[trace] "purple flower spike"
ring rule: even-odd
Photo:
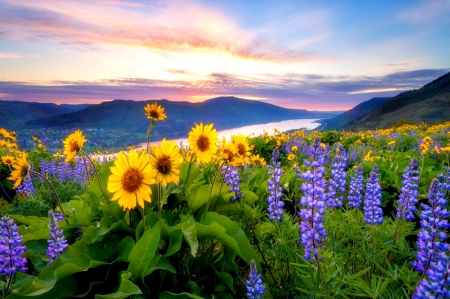
[[[18,272],[23,272],[27,271],[27,267],[25,267],[28,259],[21,257],[25,251],[26,247],[21,245],[22,241],[22,236],[18,234],[18,228],[12,219],[7,216],[3,216],[0,220],[0,274],[7,276],[12,275]]]
[[[375,164],[368,180],[366,186],[365,198],[364,203],[364,212],[365,220],[367,224],[381,224],[383,221],[383,213],[381,207],[381,203],[380,199],[382,198],[380,184],[379,186],[378,168],[377,164]]]
[[[27,197],[31,196],[35,193],[35,189],[34,189],[31,177],[28,174],[24,179],[22,183],[17,189],[17,193],[23,194]]]
[[[401,193],[399,197],[398,207],[396,217],[401,218],[408,220],[412,220],[415,218],[414,213],[417,210],[416,205],[418,201],[418,185],[419,179],[418,162],[417,158],[413,158],[409,165],[406,169],[404,174],[402,175],[403,179],[403,185],[401,189]]]
[[[271,177],[268,181],[268,190],[270,193],[267,199],[269,204],[268,210],[269,216],[269,221],[274,221],[276,220],[280,222],[282,221],[283,209],[284,203],[281,199],[282,195],[282,189],[280,185],[281,176],[282,172],[280,168],[280,162],[277,163],[276,161],[279,155],[279,151],[278,148],[275,148],[271,161],[272,164],[268,166]]]
[[[316,138],[309,150],[310,156],[313,158],[311,162],[305,160],[305,164],[312,168],[301,174],[301,178],[305,180],[301,187],[303,194],[299,204],[305,208],[300,210],[299,215],[302,219],[300,224],[301,244],[305,247],[303,259],[309,260],[313,263],[318,259],[318,250],[326,236],[325,230],[323,226],[324,220],[326,196],[325,188],[327,183],[323,177],[325,170],[323,166],[325,164],[324,155],[324,149],[321,147],[320,138]]]
[[[49,217],[50,229],[50,235],[51,239],[47,241],[49,245],[46,252],[50,259],[48,265],[51,265],[54,260],[64,251],[64,249],[68,247],[67,241],[63,235],[63,231],[59,227],[53,209],[48,212]]]
[[[352,176],[350,184],[350,188],[348,196],[348,201],[347,205],[354,208],[358,208],[361,206],[363,197],[362,198],[363,182],[364,178],[363,177],[362,165],[360,164],[359,164],[356,170],[355,176]]]
[[[440,189],[441,185],[437,179],[433,179],[429,191],[429,205],[421,204],[422,209],[421,216],[421,224],[422,228],[418,235],[417,245],[419,250],[416,256],[416,261],[410,264],[420,273],[426,272],[426,276],[420,281],[412,298],[416,299],[429,298],[450,298],[449,259],[446,253],[450,250],[449,244],[446,243],[447,235],[446,231],[450,226],[447,219],[450,215],[446,208],[447,202],[444,195]]]
[[[344,196],[346,189],[346,173],[344,170],[346,166],[347,162],[347,155],[345,150],[342,145],[339,144],[337,148],[337,153],[332,164],[331,177],[329,181],[328,191],[327,198],[328,196],[327,207],[342,207],[343,203]]]
[[[222,167],[222,171],[224,174],[224,178],[226,182],[227,186],[230,186],[229,193],[234,192],[235,192],[235,194],[232,199],[233,202],[241,198],[243,195],[241,192],[239,184],[240,179],[239,178],[239,174],[236,166],[228,165],[230,166],[224,166]]]
[[[247,293],[247,297],[250,299],[259,299],[263,298],[264,293],[265,294],[266,290],[261,278],[261,274],[258,274],[255,261],[251,260],[250,268],[250,272],[248,278],[246,282]]]

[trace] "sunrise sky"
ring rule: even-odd
[[[421,87],[425,84],[450,71],[450,0],[359,1],[244,1],[240,0],[146,1],[104,0],[0,0],[0,100],[13,100],[64,103],[96,103],[118,99],[140,100],[161,99],[196,102],[219,96],[235,96],[263,101],[285,107],[313,110],[347,110],[361,102],[377,96],[391,96],[403,91]]]

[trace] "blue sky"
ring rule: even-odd
[[[15,100],[62,103],[95,103],[117,99],[141,100],[162,99],[196,102],[219,96],[231,95],[263,101],[285,107],[313,110],[347,110],[361,102],[377,96],[392,96],[402,91],[418,88],[450,71],[450,0],[410,1],[269,1],[149,1],[103,0],[54,1],[50,0],[0,0],[0,100]]]

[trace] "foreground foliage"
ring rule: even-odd
[[[449,298],[449,262],[447,236],[449,214],[445,208],[450,196],[449,154],[450,150],[450,123],[429,127],[424,124],[363,132],[313,132],[297,131],[290,134],[278,132],[250,138],[241,135],[219,142],[213,125],[196,125],[189,135],[190,147],[179,147],[165,139],[160,146],[141,149],[130,149],[115,156],[94,156],[83,153],[84,138],[79,130],[65,139],[65,156],[48,153],[40,141],[36,139],[36,149],[26,154],[16,149],[14,133],[1,129],[0,168],[3,199],[2,210],[6,231],[18,231],[14,240],[24,250],[16,259],[22,263],[9,272],[8,265],[16,265],[3,254],[2,286],[4,298],[72,298],[82,297],[109,298],[412,298]],[[154,126],[166,117],[163,107],[150,105],[144,109],[150,123],[147,135],[149,141]],[[5,232],[2,242],[12,237]]]

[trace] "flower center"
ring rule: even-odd
[[[159,117],[159,113],[155,110],[151,110],[149,114],[151,118],[158,119]]]
[[[12,160],[8,158],[5,160],[5,164],[11,164],[12,162]]]
[[[228,149],[226,149],[222,152],[224,153],[224,157],[228,162],[232,162],[234,158],[234,155],[232,151]]]
[[[237,147],[238,151],[238,154],[241,156],[245,156],[246,154],[246,148],[244,144],[240,143],[239,143]]]
[[[79,150],[79,146],[77,141],[76,140],[72,140],[70,143],[70,151],[72,152],[77,151]]]
[[[200,151],[202,152],[207,151],[210,147],[210,141],[208,137],[202,134],[200,136],[197,141],[197,145]]]
[[[157,169],[159,173],[161,173],[165,175],[171,172],[171,161],[169,156],[165,154],[158,158],[156,165],[156,169]]]
[[[138,169],[135,167],[131,167],[126,170],[122,176],[121,181],[124,190],[129,193],[133,193],[137,191],[141,186],[143,182],[144,177],[142,172]]]
[[[21,177],[26,177],[28,173],[28,165],[24,165],[21,169],[20,174]]]

